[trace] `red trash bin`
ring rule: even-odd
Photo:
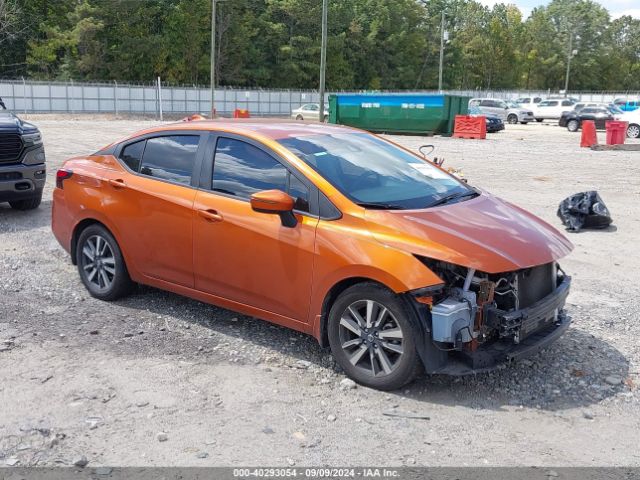
[[[628,125],[628,122],[620,121],[606,121],[606,145],[612,145],[623,144],[625,143],[626,133]]]

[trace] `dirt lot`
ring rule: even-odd
[[[556,206],[565,196],[582,190],[598,189],[614,216],[615,228],[569,235],[576,250],[561,264],[575,280],[568,307],[574,325],[562,339],[540,355],[492,373],[462,378],[438,376],[420,379],[401,392],[384,393],[364,388],[341,389],[343,376],[313,339],[254,319],[149,288],[140,288],[134,296],[110,305],[89,297],[67,255],[49,231],[53,175],[65,157],[92,152],[113,140],[155,122],[42,116],[31,118],[43,130],[49,163],[49,179],[42,207],[34,212],[15,212],[0,204],[0,465],[69,465],[84,454],[92,466],[210,465],[335,466],[380,465],[544,465],[640,465],[640,324],[639,320],[640,152],[595,152],[579,148],[579,135],[549,124],[507,126],[507,130],[480,141],[443,138],[393,137],[410,148],[432,142],[448,165],[462,167],[470,182],[520,205],[559,227]],[[412,419],[383,415],[389,411],[426,415],[430,419]]]

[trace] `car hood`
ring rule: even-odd
[[[27,122],[23,121],[11,112],[5,111],[0,111],[0,131],[9,132],[23,133],[36,132],[38,128]]]
[[[516,206],[484,192],[480,196],[463,202],[421,210],[366,210],[365,217],[372,235],[383,244],[422,256],[476,269],[488,273],[506,272],[548,263],[560,259],[572,251],[573,245],[557,230],[539,218]]]

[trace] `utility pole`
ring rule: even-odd
[[[567,67],[565,81],[565,97],[567,96],[569,83],[570,67],[572,56],[578,52],[573,50],[573,31],[571,31],[569,35],[569,41],[567,59]]]
[[[444,53],[445,31],[445,14],[442,10],[441,21],[441,37],[440,50],[439,69],[439,73],[438,88],[439,92],[442,92],[443,82],[443,57]]]
[[[328,11],[328,0],[323,0],[322,5],[322,32],[321,47],[320,70],[319,99],[319,120],[324,122],[324,110],[325,83],[326,61],[327,37],[327,31],[328,27],[327,23]]]
[[[215,63],[216,31],[216,2],[220,0],[212,0],[211,28],[211,42],[210,65],[210,80],[211,112],[210,111],[211,118],[215,118]]]

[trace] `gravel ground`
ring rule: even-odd
[[[567,308],[574,325],[557,343],[537,356],[491,373],[461,378],[434,376],[417,380],[402,392],[385,393],[351,385],[312,338],[225,310],[142,286],[133,296],[110,305],[90,298],[66,254],[50,232],[51,191],[54,173],[66,157],[89,153],[154,121],[42,115],[29,117],[43,130],[49,163],[49,179],[42,207],[34,212],[19,212],[0,206],[0,465],[70,465],[85,456],[90,466],[215,465],[330,466],[385,465],[441,465],[640,466],[640,366],[637,238],[639,234],[640,152],[595,152],[579,148],[579,136],[551,124],[514,125],[484,141],[398,136],[393,139],[412,148],[431,142],[449,166],[461,167],[470,182],[524,207],[559,227],[555,209],[563,198],[578,191],[598,189],[611,211],[616,225],[607,230],[569,234],[577,249],[562,264],[575,281]]]

